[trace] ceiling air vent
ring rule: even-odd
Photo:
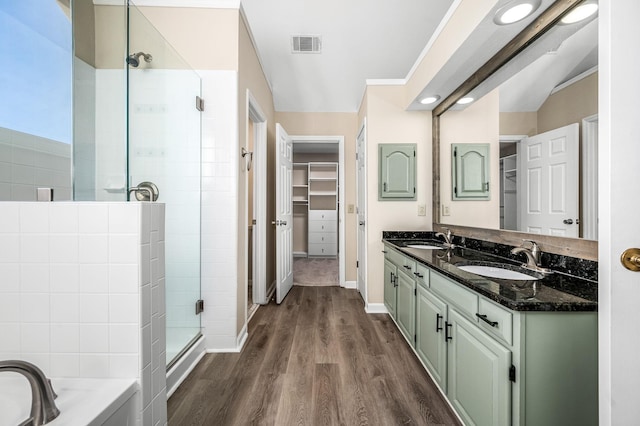
[[[297,36],[292,36],[292,53],[321,53],[322,47],[322,41],[320,36],[302,35]]]

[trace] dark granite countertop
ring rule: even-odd
[[[383,241],[410,257],[447,277],[508,308],[517,311],[597,311],[597,282],[559,272],[555,272],[538,280],[519,281],[483,277],[460,269],[454,265],[468,263],[489,265],[497,263],[519,266],[522,263],[466,247],[455,247],[451,249],[431,250],[405,247],[410,244],[425,244],[442,246],[442,241],[435,240],[424,235],[404,233],[392,236],[384,234]]]

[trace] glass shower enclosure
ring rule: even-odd
[[[74,31],[75,47],[74,76],[74,200],[163,202],[165,206],[165,226],[166,350],[167,368],[171,367],[201,334],[200,317],[196,312],[197,302],[200,298],[200,194],[201,116],[197,101],[201,93],[201,79],[148,20],[142,10],[129,1],[121,6],[94,5],[91,0],[74,0]],[[94,50],[83,44],[88,36],[93,37]]]

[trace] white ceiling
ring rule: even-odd
[[[406,77],[450,7],[455,0],[327,0],[321,1],[299,0],[242,0],[242,5],[254,38],[266,76],[272,88],[276,111],[317,112],[353,112],[358,110],[367,79],[402,79]],[[291,54],[291,35],[322,35],[322,54]]]

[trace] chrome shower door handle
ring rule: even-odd
[[[156,185],[151,182],[141,182],[138,186],[129,188],[128,190],[128,194],[135,193],[136,200],[141,201],[149,201],[156,202],[159,196],[159,191]]]

